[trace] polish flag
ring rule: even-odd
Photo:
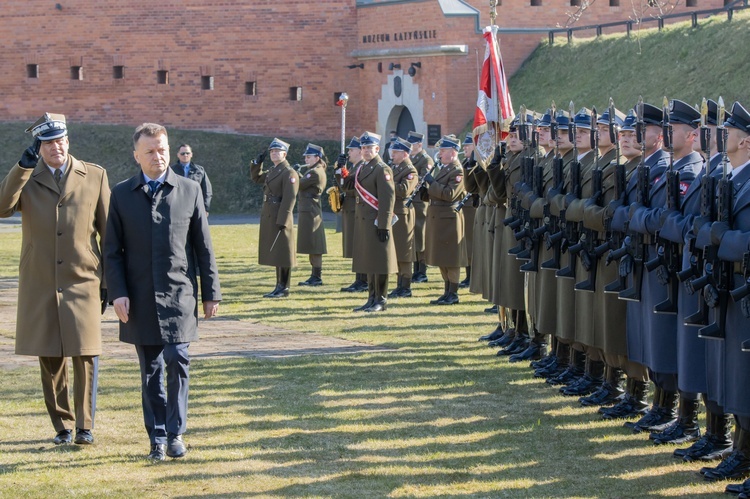
[[[487,43],[479,84],[477,106],[475,112],[473,124],[473,137],[478,151],[484,160],[489,159],[494,148],[500,140],[504,139],[507,134],[508,127],[514,116],[513,108],[497,39],[497,26],[490,26],[485,28],[483,36]]]

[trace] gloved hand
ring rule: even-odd
[[[719,295],[718,291],[711,283],[705,286],[703,292],[703,296],[704,300],[709,308],[716,308],[719,303]]]
[[[424,177],[424,184],[428,186],[433,182],[435,181],[434,177],[431,174],[431,172],[428,172]]]
[[[490,163],[489,167],[490,169],[499,167],[502,162],[505,152],[505,142],[497,145],[495,149],[494,154]]]
[[[634,258],[630,255],[625,255],[620,259],[618,268],[618,272],[620,277],[624,277],[628,275],[632,272],[633,268]]]
[[[388,241],[390,236],[389,231],[388,229],[379,229],[378,227],[377,231],[378,239],[382,242],[384,243]]]
[[[266,156],[267,152],[268,151],[263,151],[257,155],[254,161],[254,164],[258,165],[262,164]]]
[[[34,141],[33,145],[26,149],[23,153],[19,163],[22,168],[35,168],[39,160],[39,152],[41,145],[41,140],[37,138]]]
[[[277,224],[277,229],[280,231],[284,231],[286,228],[286,226],[282,224]]]
[[[349,170],[345,167],[341,167],[339,173],[341,178],[344,179],[348,178],[349,174]]]
[[[103,315],[108,305],[107,294],[107,289],[105,288],[100,288],[101,311],[102,316]]]
[[[660,265],[656,270],[657,282],[658,280],[659,284],[665,286],[669,284],[670,280],[670,273],[664,265]]]
[[[729,225],[725,222],[714,222],[711,226],[710,232],[711,238],[711,244],[715,245],[719,245],[725,233],[730,230]]]
[[[475,158],[475,151],[472,151],[472,152],[469,158],[468,165],[469,168],[474,168],[472,167],[476,166],[477,162]]]
[[[343,153],[338,156],[337,161],[336,163],[338,167],[345,167],[347,163],[347,155]]]
[[[622,206],[622,201],[618,199],[619,200],[613,200],[609,202],[606,208],[606,212],[605,215],[608,219],[613,217],[616,210],[621,206]]]
[[[707,223],[711,223],[711,221],[708,217],[700,216],[696,216],[693,221],[692,230],[694,235],[697,236],[701,228]]]

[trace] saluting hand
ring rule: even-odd
[[[35,168],[39,160],[39,151],[41,146],[41,142],[39,138],[35,138],[33,145],[26,149],[22,155],[21,160],[20,158],[19,163],[22,168]]]

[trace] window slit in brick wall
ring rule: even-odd
[[[581,1],[583,0],[570,0],[570,6],[581,6]]]
[[[302,99],[302,87],[296,86],[294,87],[290,87],[290,100],[295,101],[301,101]]]
[[[214,76],[210,76],[206,75],[208,76],[201,76],[201,89],[204,90],[213,90],[214,88]]]
[[[530,5],[533,6],[542,6],[542,0],[530,0]]]
[[[35,79],[39,77],[39,65],[37,64],[27,64],[26,68],[27,70],[27,77],[30,78],[35,78]]]
[[[257,82],[255,81],[249,81],[245,82],[245,95],[252,96],[256,96],[257,94]]]
[[[157,83],[160,84],[168,84],[169,82],[169,72],[166,70],[158,70],[157,73]]]
[[[114,65],[113,68],[113,79],[124,79],[124,66],[120,65]]]
[[[610,7],[619,7],[620,5],[620,0],[609,0],[609,3]]]
[[[698,0],[686,0],[686,7],[697,7],[698,3]]]
[[[83,80],[83,67],[81,66],[71,66],[70,69],[70,76],[72,80]]]

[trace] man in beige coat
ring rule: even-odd
[[[57,444],[68,444],[73,440],[72,429],[76,427],[75,444],[92,444],[98,372],[98,356],[101,352],[101,316],[106,302],[106,291],[102,278],[101,239],[105,230],[110,194],[106,171],[97,165],[80,161],[68,154],[69,145],[65,116],[55,114],[46,114],[27,130],[34,138],[34,145],[28,148],[0,185],[0,217],[7,217],[16,212],[22,212],[22,246],[19,270],[19,287],[16,338],[16,354],[39,356],[42,384],[46,406],[57,434],[53,441]],[[67,358],[72,358],[75,381],[74,390],[75,413],[70,409]]]

